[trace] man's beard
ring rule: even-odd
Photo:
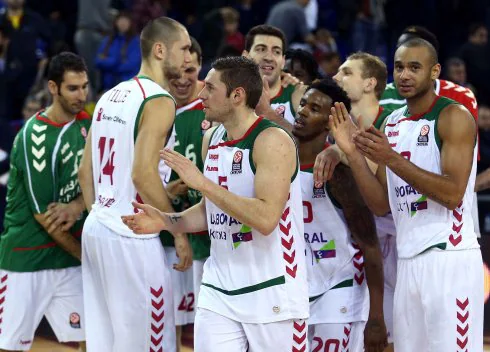
[[[166,62],[164,66],[164,76],[165,76],[167,80],[178,79],[180,79],[182,76],[182,72],[176,67],[169,64],[171,63],[167,62]]]

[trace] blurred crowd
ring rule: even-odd
[[[95,100],[108,88],[135,75],[140,65],[139,32],[148,20],[165,15],[176,19],[185,25],[192,36],[196,38],[203,48],[203,67],[201,77],[205,76],[213,59],[223,56],[240,55],[245,45],[245,34],[255,25],[266,23],[282,29],[286,35],[288,47],[286,70],[307,84],[320,76],[333,76],[344,59],[353,52],[364,51],[380,56],[392,72],[392,60],[397,38],[409,25],[424,26],[436,35],[440,45],[440,61],[443,66],[443,78],[469,88],[475,93],[479,106],[479,121],[481,152],[480,171],[490,168],[490,54],[488,42],[488,31],[490,20],[490,6],[486,0],[216,0],[86,0],[71,1],[50,0],[0,0],[0,196],[4,198],[8,167],[8,154],[15,133],[32,114],[50,103],[45,74],[50,58],[59,52],[69,50],[79,53],[85,60],[89,69],[91,91],[86,111],[92,114]],[[3,200],[0,204],[0,214],[5,204]]]

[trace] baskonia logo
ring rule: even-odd
[[[424,195],[422,196],[414,202],[411,203],[410,211],[411,217],[415,216],[415,215],[418,211],[425,210],[428,208],[427,197],[428,196]]]
[[[232,234],[233,246],[235,250],[243,242],[248,242],[253,240],[252,231],[250,227],[246,225],[242,225],[240,231],[240,232]]]

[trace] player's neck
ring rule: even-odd
[[[407,98],[407,104],[410,115],[414,115],[423,113],[429,110],[437,96],[434,90],[430,89],[423,95],[410,98]]]
[[[233,113],[229,117],[223,124],[227,132],[228,140],[234,140],[242,138],[250,128],[256,121],[258,117],[253,110],[247,109],[238,109]]]
[[[325,147],[325,142],[327,138],[328,134],[327,133],[323,133],[311,140],[306,141],[298,140],[298,153],[299,157],[300,165],[307,165],[314,164],[316,157]]]
[[[144,60],[141,65],[140,71],[138,72],[137,76],[145,76],[149,78],[166,90],[169,90],[169,85],[167,80],[162,69],[155,63],[148,62]]]
[[[374,95],[365,95],[361,100],[352,103],[351,113],[357,121],[360,115],[362,118],[363,125],[367,127],[371,125],[376,119],[378,115],[379,111],[379,102]]]
[[[45,112],[44,112],[48,119],[52,121],[57,124],[64,124],[68,123],[72,121],[76,118],[76,114],[71,114],[66,112],[59,104],[54,103],[50,106],[46,108]]]
[[[281,89],[281,79],[279,79],[274,83],[269,85],[270,99],[272,99],[276,97],[279,93]]]

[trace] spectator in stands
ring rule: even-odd
[[[450,57],[446,62],[444,66],[444,75],[445,79],[453,82],[465,87],[469,88],[476,95],[476,90],[471,83],[467,82],[467,75],[465,62],[461,59],[457,57]]]
[[[133,12],[133,18],[137,32],[140,33],[144,26],[151,20],[166,15],[170,2],[169,0],[134,0],[133,5],[132,14]]]
[[[282,30],[285,34],[288,46],[294,42],[306,42],[312,45],[316,44],[314,35],[309,32],[306,19],[305,8],[308,4],[310,0],[283,0],[271,8],[266,24],[276,27]]]
[[[340,55],[336,52],[331,52],[322,55],[319,60],[320,72],[322,76],[327,77],[332,77],[337,73],[339,68],[341,64],[341,60]]]
[[[383,5],[381,0],[362,0],[358,2],[356,18],[353,25],[352,36],[352,46],[353,51],[361,51],[370,53],[376,56],[378,43],[380,27],[384,21]]]
[[[314,54],[316,58],[320,58],[322,54],[334,52],[338,52],[337,44],[335,40],[330,31],[324,28],[319,28],[316,33],[316,45],[315,49]]]
[[[306,85],[310,85],[313,81],[319,77],[318,64],[315,59],[313,55],[308,52],[304,50],[298,49],[291,49],[286,52],[286,60],[285,71],[290,73],[293,76],[297,78]]]
[[[95,67],[95,60],[98,49],[105,36],[110,33],[111,29],[112,18],[109,10],[111,4],[111,0],[78,0],[78,14],[77,29],[74,40],[77,51],[84,59],[88,70],[89,80],[92,90],[96,92],[99,88],[99,81],[98,72]]]
[[[488,31],[484,24],[479,23],[470,25],[468,40],[461,48],[459,56],[462,58],[466,65],[468,80],[476,88],[477,98],[482,98],[487,96],[490,92],[490,53],[488,49]]]
[[[110,36],[105,37],[99,48],[95,62],[101,74],[101,88],[104,91],[114,86],[120,82],[131,78],[137,74],[141,63],[141,55],[139,45],[139,36],[137,35],[129,13],[125,11],[121,11],[115,19],[113,32]]]
[[[29,95],[25,100],[25,101],[22,112],[23,121],[25,122],[29,119],[35,114],[40,111],[43,107],[40,100],[35,96],[31,95]]]
[[[225,44],[230,45],[236,48],[241,53],[244,49],[245,43],[245,39],[242,33],[238,32],[240,16],[238,11],[233,8],[229,7],[222,8],[222,14],[224,26],[224,31],[225,39],[224,37]]]
[[[46,43],[49,43],[49,31],[42,17],[36,13],[24,7],[24,0],[7,0],[7,6],[0,14],[0,26],[5,28],[9,38],[5,59],[4,82],[8,88],[3,97],[6,103],[6,114],[9,119],[17,119],[21,117],[21,112],[24,100],[28,93],[37,75],[39,61],[45,57],[44,52],[40,49],[46,47]]]

